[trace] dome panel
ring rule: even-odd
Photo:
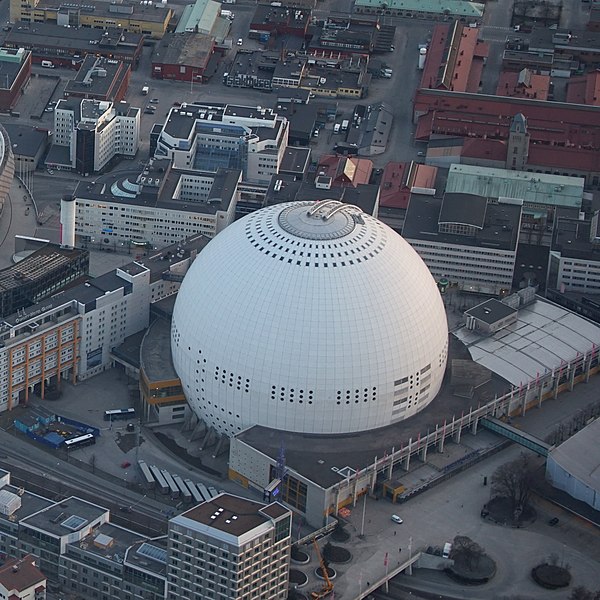
[[[220,432],[230,435],[255,424],[286,430],[326,434],[351,432],[384,426],[411,415],[425,407],[438,392],[445,370],[448,332],[444,308],[434,280],[416,252],[396,232],[356,208],[336,202],[299,202],[266,208],[237,221],[215,237],[200,254],[185,277],[175,305],[172,329],[172,349],[174,364],[193,410]]]

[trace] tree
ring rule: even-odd
[[[504,464],[497,468],[493,474],[491,480],[491,487],[492,495],[507,498],[511,503],[515,520],[518,520],[522,513],[529,504],[534,468],[528,455],[522,452],[516,460]]]
[[[572,590],[569,600],[600,600],[600,589],[594,593],[583,586],[578,586]]]
[[[470,571],[478,568],[481,559],[485,554],[484,548],[466,536],[456,536],[453,541],[452,550],[450,556],[454,561],[464,564]]]

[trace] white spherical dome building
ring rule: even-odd
[[[189,403],[198,416],[221,433],[232,435],[253,424],[284,430],[322,434],[336,434],[374,429],[405,419],[427,406],[440,390],[446,364],[448,336],[446,314],[437,286],[426,265],[406,241],[384,224],[355,207],[335,201],[307,202],[275,205],[250,214],[219,233],[196,258],[179,291],[174,310],[171,335],[173,361]]]

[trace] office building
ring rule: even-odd
[[[221,598],[229,600],[257,599],[272,600],[285,600],[288,596],[288,587],[292,514],[290,510],[277,502],[266,504],[223,493],[169,520],[168,545],[168,578],[166,596],[170,600],[188,599],[195,600],[206,600]]]
[[[171,109],[166,122],[157,136],[154,152],[155,158],[171,158],[174,168],[187,170],[216,171],[220,168],[241,170],[244,181],[269,184],[272,176],[278,172],[288,143],[288,120],[267,108],[215,103],[214,105],[204,104],[186,104]]]
[[[411,194],[402,232],[403,236],[419,254],[436,280],[445,279],[465,291],[497,295],[508,293],[512,287],[521,219],[522,200],[501,199],[494,203],[483,196],[447,192],[440,198],[427,194]]]
[[[131,74],[131,64],[121,61],[88,54],[84,59],[75,77],[67,83],[64,93],[65,98],[73,97],[117,103],[124,99],[127,91]]]
[[[211,238],[234,221],[241,177],[241,170],[220,168],[213,172],[207,172],[172,169],[170,161],[151,159],[139,176],[122,178],[117,175],[109,183],[80,182],[74,192],[76,207],[76,236],[85,246],[119,249],[136,247],[142,249],[162,248],[182,241],[189,236],[201,234]]]
[[[54,140],[46,160],[47,166],[77,171],[81,174],[86,175],[101,171],[109,162],[117,157],[134,158],[139,148],[141,111],[122,101],[117,104],[111,102],[83,99],[73,97],[59,100],[54,113]]]
[[[99,0],[73,0],[69,3],[63,4],[54,2],[50,0],[34,0],[25,3],[20,0],[10,0],[10,18],[11,22],[21,21],[37,25],[51,23],[59,26],[85,30],[102,29],[109,27],[114,27],[126,32],[147,36],[159,40],[164,34],[173,15],[173,10],[167,6],[167,2],[133,2],[129,1],[110,3]]]

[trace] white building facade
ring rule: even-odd
[[[486,293],[496,295],[511,289],[516,259],[516,250],[511,251],[423,240],[406,239],[423,259],[436,281],[446,277],[451,283],[459,282],[461,289],[467,291]]]
[[[66,148],[68,153],[61,158],[57,149],[51,150],[47,163],[75,170],[85,175],[102,170],[113,157],[118,156],[133,158],[139,150],[141,111],[125,102],[116,103],[86,99],[70,98],[60,100],[56,107],[54,117],[54,139],[53,146]]]
[[[278,173],[288,143],[289,127],[288,120],[267,108],[230,105],[185,104],[180,107],[171,109],[157,140],[154,154],[155,158],[171,158],[174,168],[215,171],[219,168],[242,169],[244,181],[269,184],[272,175]]]
[[[164,179],[143,174],[134,182],[125,182],[126,192],[113,185],[111,194],[101,185],[79,185],[75,193],[76,210],[75,219],[75,234],[83,244],[107,247],[115,249],[132,246],[162,248],[179,242],[190,236],[201,234],[211,238],[233,222],[239,193],[237,187],[241,178],[241,172],[221,170],[217,173],[169,172]]]
[[[288,594],[290,550],[291,546],[291,511],[279,503],[265,504],[223,493],[169,520],[168,545],[168,569],[166,597],[173,600],[180,599],[205,600],[223,598],[230,600],[255,599],[284,600]]]

